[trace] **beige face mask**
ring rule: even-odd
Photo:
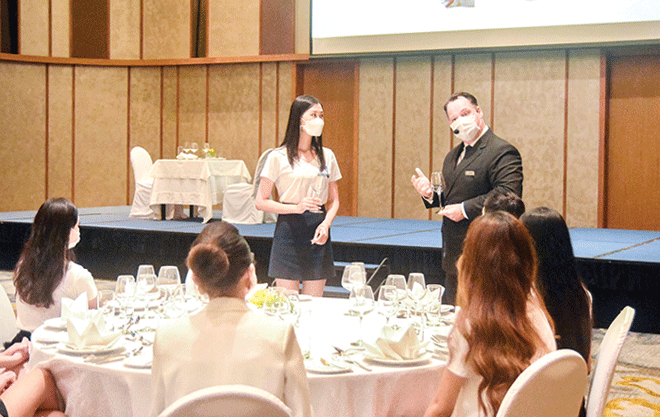
[[[316,117],[316,118],[309,120],[305,121],[305,125],[302,126],[305,132],[311,136],[316,137],[321,136],[323,129],[324,125],[324,121],[320,118]]]

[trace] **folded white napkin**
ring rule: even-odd
[[[413,287],[411,291],[411,295],[414,299],[418,300],[425,296],[425,289],[417,282],[413,282]]]
[[[396,330],[389,326],[384,326],[381,331],[381,335],[372,343],[364,342],[366,350],[373,356],[387,359],[404,360],[416,359],[424,353],[426,344],[420,344],[420,343],[413,327],[409,326],[403,327]]]
[[[64,297],[61,300],[61,318],[65,319],[72,318],[85,319],[88,309],[88,303],[87,294],[84,292],[74,300]]]
[[[438,304],[440,303],[438,299],[440,292],[440,288],[436,289],[438,290],[431,291],[427,291],[423,299],[422,300],[422,304],[424,305],[428,305],[432,303],[434,304]]]
[[[92,348],[96,347],[100,348],[110,346],[118,340],[121,335],[121,331],[112,331],[108,329],[102,312],[97,312],[89,319],[69,318],[67,321],[67,330],[69,339],[68,343],[72,348],[80,350],[87,348]]]

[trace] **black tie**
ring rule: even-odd
[[[467,145],[469,146],[466,146],[464,157],[463,159],[464,159],[468,157],[473,148],[474,147]]]

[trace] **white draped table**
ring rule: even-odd
[[[365,361],[361,361],[373,370],[369,372],[354,366],[351,372],[339,374],[308,374],[313,409],[316,417],[335,416],[349,417],[398,416],[421,416],[436,393],[445,362],[433,358],[420,366],[381,366]],[[42,326],[34,332],[29,368],[39,365],[51,370],[66,403],[66,414],[71,417],[82,416],[92,417],[97,416],[138,417],[147,416],[150,405],[150,369],[130,369],[121,361],[100,365],[85,363],[81,357],[58,352],[52,345],[39,343],[40,338],[53,338],[53,333]],[[331,358],[334,345],[346,347],[358,336],[358,318],[345,316],[348,305],[345,299],[315,298],[311,301],[301,301],[302,308],[311,310],[311,354],[313,358]],[[363,327],[367,338],[384,324],[384,317],[374,312],[365,317]],[[66,339],[66,332],[62,331],[60,335]],[[150,351],[141,353],[150,355]]]
[[[154,179],[150,202],[153,212],[158,213],[162,204],[194,205],[199,207],[199,213],[203,218],[205,223],[212,218],[213,205],[222,203],[224,192],[228,185],[238,183],[251,181],[251,176],[243,160],[204,159],[192,160],[161,159],[154,163],[149,174]]]

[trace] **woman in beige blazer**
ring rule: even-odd
[[[174,401],[191,392],[214,385],[239,384],[260,388],[280,398],[292,411],[294,416],[312,416],[309,390],[303,358],[292,326],[282,321],[253,312],[247,306],[244,300],[247,293],[257,283],[250,247],[234,226],[224,222],[216,222],[206,226],[194,242],[187,259],[194,281],[210,298],[209,304],[200,312],[176,319],[161,322],[156,333],[152,371],[152,403],[151,414],[155,416]]]

